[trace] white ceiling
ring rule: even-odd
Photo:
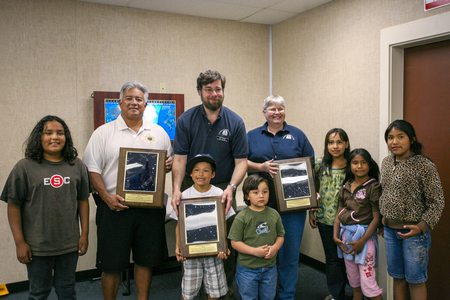
[[[293,17],[303,12],[333,1],[334,0],[77,0],[87,2],[112,5],[170,13],[188,15],[200,17],[222,19],[253,23],[271,25],[275,24]]]

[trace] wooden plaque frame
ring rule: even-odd
[[[222,197],[206,197],[204,198],[189,198],[180,200],[179,211],[180,249],[183,257],[189,258],[196,257],[216,256],[221,252],[228,253],[227,232],[225,218],[225,206],[221,201]],[[206,208],[200,206],[214,206],[214,210],[208,213],[201,213]],[[206,224],[216,224],[214,229],[214,225],[199,227],[203,220]],[[199,213],[186,216],[191,213],[198,207]],[[193,229],[189,228],[193,225]]]
[[[314,185],[314,181],[312,165],[310,157],[304,157],[300,158],[273,161],[279,165],[279,169],[277,173],[274,177],[274,181],[278,210],[280,212],[286,212],[314,208],[318,207],[317,199]],[[291,169],[295,176],[288,176],[287,171]],[[307,174],[296,175],[295,171],[302,173],[304,172]]]
[[[125,199],[124,204],[130,207],[137,207],[164,208],[165,169],[166,150],[158,150],[131,148],[120,148],[118,172],[116,193]],[[129,170],[139,168],[139,172],[132,172]],[[132,167],[134,163],[135,167]]]

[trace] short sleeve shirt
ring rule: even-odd
[[[79,229],[78,212],[78,201],[88,199],[90,192],[90,182],[87,169],[83,162],[77,158],[71,166],[66,161],[52,162],[44,160],[40,163],[29,159],[22,159],[15,165],[8,178],[1,195],[1,200],[12,203],[21,207],[22,215],[22,228],[25,240],[30,247],[34,255],[43,256],[61,255],[78,250]]]
[[[206,114],[202,104],[185,111],[178,119],[177,124],[177,128],[174,141],[174,152],[178,155],[187,155],[188,160],[200,153],[208,153],[215,159],[217,166],[216,176],[211,181],[212,185],[230,181],[235,165],[234,159],[247,158],[248,152],[248,146],[245,126],[243,120],[235,113],[226,107],[222,106],[218,117],[212,125],[206,116]]]
[[[173,151],[169,137],[162,127],[156,124],[151,123],[144,119],[141,127],[138,133],[128,127],[121,115],[114,121],[103,125],[95,130],[90,139],[83,156],[83,160],[87,166],[90,172],[101,174],[108,193],[112,194],[116,194],[116,190],[119,156],[121,147],[161,150],[166,150],[168,155],[173,156]]]
[[[273,245],[275,242],[277,237],[282,237],[285,233],[281,218],[278,212],[271,208],[266,206],[265,210],[260,212],[251,210],[248,206],[237,214],[229,233],[228,238],[234,241],[240,241],[251,247],[258,247],[266,245]],[[262,267],[269,267],[275,265],[276,261],[276,255],[270,259],[261,258],[252,255],[239,253],[237,262],[242,266],[246,268],[255,269]]]
[[[209,191],[203,193],[198,191],[192,186],[184,191],[183,190],[181,198],[183,199],[192,198],[215,197],[218,196],[221,197],[223,194],[223,190],[219,188],[212,185]],[[232,206],[230,208],[227,215],[226,214],[226,219],[236,214]],[[175,210],[172,210],[169,216],[171,218],[175,220],[178,220]]]
[[[268,123],[266,122],[263,126],[249,131],[247,135],[249,146],[249,152],[248,159],[253,162],[260,163],[273,159],[278,160],[305,157],[311,157],[313,164],[314,162],[314,151],[306,135],[298,128],[289,125],[285,122],[282,130],[278,131],[275,135],[268,131],[267,128]],[[270,193],[268,206],[276,209],[276,198],[273,180],[269,174],[264,172],[255,172],[248,175],[256,174],[268,180],[270,185],[269,187]]]

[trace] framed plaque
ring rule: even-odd
[[[164,208],[164,203],[165,170],[166,150],[155,150],[131,148],[120,148],[118,173],[116,193],[125,199],[125,205],[132,207],[143,207]]]
[[[204,198],[189,198],[180,200],[179,211],[180,249],[183,257],[189,258],[196,257],[217,256],[219,252],[228,253],[227,243],[225,215],[225,205],[221,203],[221,197],[208,197]]]
[[[304,157],[302,158],[298,158],[274,161],[274,162],[279,164],[279,170],[274,177],[274,182],[278,208],[279,212],[284,212],[314,208],[318,206],[314,185],[312,164],[310,157]]]

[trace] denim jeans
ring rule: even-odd
[[[277,296],[279,300],[294,299],[295,293],[295,287],[298,277],[298,271],[299,253],[306,217],[306,211],[296,211],[294,212],[289,212],[280,214],[285,231],[284,243],[278,252],[278,285]]]
[[[409,229],[393,229],[385,225],[384,229],[384,233],[388,270],[389,275],[394,278],[400,279],[405,278],[408,283],[417,284],[426,282],[428,278],[427,273],[427,269],[429,258],[429,253],[431,246],[431,235],[430,231],[405,239],[401,238],[398,234],[398,232],[406,233],[410,231]]]
[[[277,278],[277,269],[276,265],[269,267],[263,267],[255,269],[249,269],[237,264],[236,278],[236,282],[239,288],[239,292],[242,300],[273,300],[276,294]]]
[[[52,283],[55,287],[55,291],[59,300],[72,300],[76,299],[75,283],[76,285],[75,274],[78,257],[78,253],[76,251],[65,254],[53,256],[34,256],[31,262],[27,264],[28,277],[30,284],[30,288],[29,299],[36,300],[44,300],[48,298],[52,288]]]
[[[332,296],[336,300],[345,300],[345,290],[347,279],[346,269],[345,266],[344,259],[338,257],[337,246],[334,242],[333,237],[333,233],[334,227],[329,225],[323,224],[318,222],[318,227],[321,238],[326,259],[326,277],[328,289]]]

